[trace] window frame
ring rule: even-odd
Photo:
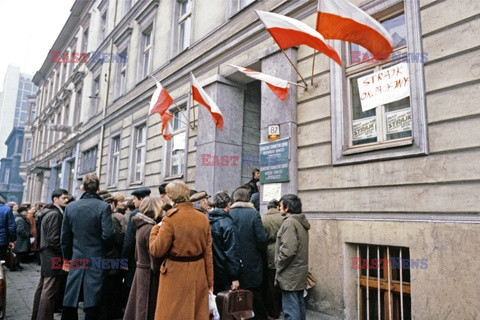
[[[92,89],[90,97],[91,100],[90,103],[89,117],[91,118],[95,116],[98,112],[99,103],[100,99],[100,93],[101,77],[100,72],[93,73]]]
[[[175,54],[178,54],[186,50],[191,46],[192,42],[193,18],[194,4],[195,4],[194,0],[176,0],[176,12],[174,21],[175,25],[174,29],[176,34],[175,34],[174,38],[176,42],[174,46],[175,50]],[[188,37],[186,45],[184,46],[185,41],[181,42],[182,30],[182,24],[187,23],[188,21],[189,26],[188,33]],[[186,12],[182,15],[182,6],[184,2],[190,2],[190,10]],[[187,32],[184,33],[184,39]]]
[[[383,143],[377,143],[365,146],[351,146],[351,127],[352,123],[350,119],[350,102],[351,98],[345,64],[342,68],[330,60],[331,117],[332,125],[332,165],[338,165],[404,157],[424,155],[428,154],[427,128],[425,94],[425,85],[423,67],[423,63],[408,63],[410,77],[410,105],[412,117],[412,137],[387,141]],[[417,53],[422,53],[420,18],[420,12],[418,0],[407,1],[399,0],[375,0],[362,9],[374,17],[378,17],[382,12],[387,14],[394,7],[403,4],[405,19],[408,52]],[[342,55],[342,60],[346,61],[349,54],[349,45],[340,41],[331,41],[332,46]]]
[[[141,121],[132,126],[131,149],[131,162],[129,168],[129,185],[142,185],[145,175],[146,155],[146,151],[147,129],[148,129],[146,121]],[[141,170],[139,179],[136,179],[138,161],[137,156],[137,152],[140,148],[141,152],[141,157],[142,157],[140,165],[141,166]],[[139,128],[143,128],[144,132],[143,137],[143,141],[137,143],[138,136],[138,132]]]
[[[187,175],[186,173],[187,169],[188,149],[189,132],[189,128],[188,124],[190,120],[190,99],[184,98],[180,98],[177,105],[169,108],[169,112],[173,114],[181,110],[184,110],[184,113],[187,118],[187,124],[184,124],[184,126],[178,129],[174,129],[174,123],[171,124],[172,131],[170,140],[164,140],[164,148],[163,157],[164,161],[163,166],[164,177],[163,177],[165,181],[179,179],[185,180]],[[185,141],[183,159],[181,167],[181,171],[178,173],[172,174],[172,146],[175,136],[180,134],[185,134]],[[184,117],[181,117],[182,121],[185,121]],[[173,117],[171,121],[176,121]],[[163,139],[162,137],[159,138]]]
[[[153,56],[153,42],[154,32],[153,23],[143,30],[141,34],[141,50],[139,50],[140,57],[138,62],[140,62],[138,66],[139,72],[138,71],[139,78],[138,80],[140,81],[146,78],[152,72]],[[147,35],[151,38],[148,46],[146,45],[146,41]],[[145,57],[148,52],[148,61],[146,61]],[[145,67],[147,69],[145,72]]]
[[[122,141],[121,132],[111,136],[109,150],[110,157],[108,165],[108,173],[107,184],[108,188],[118,188],[119,174],[120,170],[121,150],[122,149],[121,144]],[[118,140],[118,151],[115,150],[115,140]],[[116,160],[116,171],[113,165]]]
[[[95,172],[97,168],[97,167],[98,146],[95,146],[82,151],[82,154],[80,168],[80,174],[85,174],[93,172]]]
[[[128,46],[127,46],[121,50],[117,50],[118,54],[117,55],[117,73],[115,85],[115,99],[120,97],[124,95],[126,92],[127,75],[128,67]],[[120,62],[121,56],[123,61],[124,58],[126,60],[124,62]],[[125,53],[125,56],[122,55]]]

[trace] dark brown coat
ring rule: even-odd
[[[189,202],[177,204],[174,208],[170,209],[162,221],[161,226],[157,225],[153,227],[150,237],[150,253],[154,256],[160,258],[167,257],[160,268],[160,282],[157,299],[157,306],[155,316],[155,320],[170,320],[174,319],[191,320],[209,320],[208,291],[209,287],[213,287],[213,269],[211,233],[208,218],[194,208],[193,204]],[[184,262],[171,260],[168,256],[183,257],[193,257],[203,254],[203,258],[196,261]]]
[[[152,257],[149,253],[149,242],[151,229],[155,224],[154,220],[138,212],[132,219],[132,223],[137,228],[136,237],[136,246],[135,250],[136,270],[129,296],[125,312],[124,319],[147,320],[152,320],[154,319],[159,280],[160,267],[162,260],[157,258]]]

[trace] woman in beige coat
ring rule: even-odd
[[[175,204],[166,214],[161,223],[153,227],[150,236],[150,253],[156,258],[165,258],[160,269],[160,282],[157,299],[157,305],[155,315],[155,320],[170,320],[174,319],[191,320],[209,320],[208,293],[213,290],[213,267],[211,234],[208,217],[196,210],[190,201],[189,190],[184,182],[177,180],[168,184],[166,188],[167,195]]]

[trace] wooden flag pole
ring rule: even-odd
[[[312,87],[314,83],[313,82],[314,75],[315,59],[316,55],[316,51],[314,48],[313,57],[312,68],[311,83]]]
[[[296,67],[290,59],[284,50],[282,48],[282,51],[285,56],[289,62],[295,70],[302,80],[305,85],[305,89],[307,89],[308,85],[305,80]]]
[[[307,87],[305,85],[301,84],[286,80],[283,80],[289,83],[290,84],[301,87],[307,89]],[[241,67],[239,67],[231,64],[227,64],[227,65],[237,69]]]
[[[184,118],[187,122],[182,121],[181,119],[174,116],[172,117],[174,118],[193,129],[188,122],[188,118],[186,118],[186,117],[181,111],[182,109],[175,103],[174,102],[174,107],[182,114]]]
[[[161,82],[159,81],[152,75],[149,76],[151,77],[158,82]]]

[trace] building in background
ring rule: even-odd
[[[29,96],[36,93],[37,88],[32,82],[32,76],[20,72],[20,68],[9,65],[5,77],[3,87],[3,91],[0,95],[0,173],[0,197],[7,201],[21,202],[23,195],[23,185],[24,181],[20,176],[19,170],[23,145],[24,129],[25,123],[27,119],[28,105],[27,101]]]
[[[315,25],[317,1],[293,1],[265,0],[79,1],[72,6],[70,17],[52,47],[52,51],[32,80],[40,89],[31,104],[29,126],[24,145],[25,201],[46,201],[53,188],[62,187],[79,196],[81,179],[86,173],[96,172],[101,180],[101,188],[129,195],[134,188],[145,186],[156,192],[158,184],[180,178],[191,186],[209,193],[232,188],[251,180],[251,170],[258,165],[257,158],[268,156],[268,126],[277,125],[280,141],[277,149],[287,165],[278,175],[265,176],[267,169],[263,168],[261,198],[263,208],[270,196],[296,192],[303,201],[303,209],[311,223],[309,269],[317,279],[317,285],[307,295],[308,307],[318,313],[317,319],[339,319],[396,318],[440,319],[454,314],[456,318],[477,318],[479,307],[480,280],[470,276],[480,268],[475,244],[480,238],[478,214],[480,210],[480,111],[477,106],[480,98],[479,47],[480,8],[477,1],[467,0],[460,5],[453,1],[430,0],[351,0],[386,26],[395,40],[394,59],[373,62],[363,48],[338,41],[329,42],[341,53],[343,68],[317,53],[312,75],[313,50],[304,46],[287,50],[287,54],[309,85],[307,89],[292,87],[286,101],[279,100],[265,84],[254,81],[231,68],[229,64],[247,67],[297,83],[303,83],[259,20],[253,9],[276,12]],[[358,79],[384,70],[405,61],[410,85],[408,97],[362,113]],[[170,110],[174,116],[171,141],[162,140],[159,115],[148,116],[149,102],[156,85],[149,75],[159,79],[175,100]],[[206,109],[193,103],[190,94],[190,71],[194,74],[222,110],[225,122],[223,131],[216,129]],[[204,157],[238,157],[239,162],[226,165],[205,165]],[[362,259],[386,261],[380,269],[368,269]],[[86,53],[91,54],[84,62],[77,58]]]

